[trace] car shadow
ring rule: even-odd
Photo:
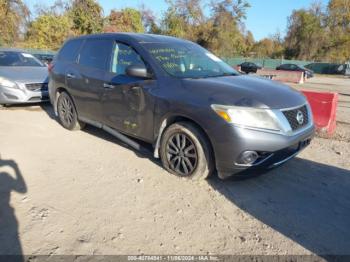
[[[141,145],[142,149],[142,150],[139,151],[133,148],[128,145],[107,132],[101,129],[88,124],[86,124],[86,125],[82,131],[94,136],[98,137],[107,141],[131,150],[139,157],[142,158],[146,158],[153,162],[161,167],[162,167],[161,162],[153,157],[153,149],[152,145],[137,139],[129,137],[130,138],[134,141]],[[43,111],[53,120],[58,121],[58,119],[55,114],[51,104],[49,102],[47,103],[41,103],[40,106]]]
[[[20,110],[35,112],[44,111],[51,119],[56,120],[56,117],[54,111],[50,102],[40,102],[40,103],[20,104],[16,104],[8,105],[4,107],[1,108],[1,110],[13,111]]]
[[[141,150],[137,150],[133,148],[107,132],[99,128],[90,125],[86,125],[86,127],[81,131],[83,131],[89,134],[100,138],[112,143],[130,150],[138,157],[141,158],[146,158],[156,164],[162,168],[161,162],[160,160],[153,157],[153,148],[151,144],[142,141],[134,138],[128,137],[131,139],[141,145],[142,149]]]
[[[23,194],[27,192],[27,187],[20,170],[18,167],[16,162],[12,160],[4,160],[0,159],[0,168],[2,169],[5,167],[12,169],[14,172],[14,177],[10,174],[6,172],[0,171],[0,261],[24,261],[18,230],[18,222],[15,215],[15,211],[10,205],[10,199],[12,191]]]
[[[283,166],[257,177],[242,181],[232,180],[222,181],[214,177],[208,180],[209,184],[235,205],[263,223],[297,243],[306,249],[320,256],[333,255],[350,255],[350,171],[336,167],[297,158]]]
[[[44,102],[39,104],[42,110],[53,120],[57,120],[57,118],[55,114],[54,110],[50,102]]]

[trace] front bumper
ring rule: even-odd
[[[47,101],[49,100],[48,91],[31,91],[26,89],[23,85],[19,85],[19,88],[9,88],[1,86],[0,87],[0,104],[16,104],[29,103],[33,103]]]
[[[220,178],[224,179],[236,175],[245,174],[245,171],[252,170],[256,170],[276,167],[284,163],[295,156],[310,143],[314,135],[315,129],[314,125],[311,125],[300,131],[294,135],[290,136],[242,128],[227,124],[221,128],[221,132],[212,139],[212,143],[216,161],[216,167]],[[252,165],[248,165],[244,166],[236,163],[243,151],[255,151],[263,154],[263,157],[258,161]]]

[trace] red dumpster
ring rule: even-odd
[[[336,113],[338,101],[338,93],[330,93],[310,91],[302,90],[302,91],[307,98],[312,110],[314,120],[316,128],[320,131],[325,132],[329,135],[334,134],[336,127]]]

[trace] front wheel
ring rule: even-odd
[[[84,123],[80,122],[78,119],[77,114],[74,103],[72,99],[66,92],[62,92],[59,96],[57,101],[57,105],[58,117],[60,122],[63,127],[69,130],[79,130],[83,128],[84,127]]]
[[[193,124],[189,122],[180,122],[172,125],[166,129],[162,137],[160,147],[162,163],[165,169],[171,173],[181,177],[185,177],[194,180],[202,180],[208,178],[213,171],[213,162],[211,150],[208,140],[202,131]]]

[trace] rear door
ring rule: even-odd
[[[80,116],[92,120],[99,122],[101,121],[103,117],[101,105],[101,97],[106,79],[106,74],[109,67],[110,59],[113,46],[113,40],[106,38],[92,38],[90,39],[86,39],[80,52],[78,63],[78,70],[68,73],[66,77],[71,79],[70,81],[75,83],[74,87],[72,87],[75,100]]]
[[[74,71],[76,70],[78,53],[83,41],[84,40],[78,39],[67,41],[64,45],[60,50],[52,65],[51,65],[49,81],[49,91],[51,102],[55,103],[56,95],[56,88],[65,87],[69,89],[68,85],[72,84],[66,76],[68,72]]]
[[[126,74],[126,68],[131,65],[145,65],[150,72],[151,70],[134,48],[125,43],[115,42],[112,56],[112,60],[110,68],[101,101],[104,113],[105,121],[108,125],[122,132],[142,139],[148,141],[152,141],[153,137],[153,118],[154,100],[151,94],[152,89],[156,87],[157,81],[154,79],[146,79],[131,77]]]

